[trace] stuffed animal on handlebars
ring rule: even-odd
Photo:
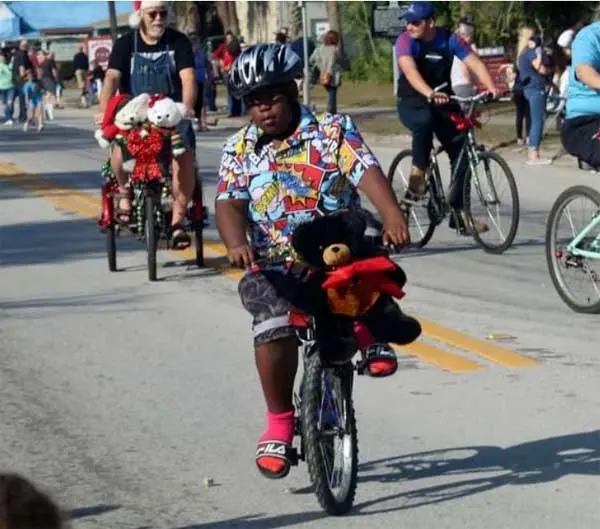
[[[149,123],[162,134],[166,141],[170,142],[172,156],[177,157],[183,154],[186,149],[181,135],[177,132],[176,127],[185,117],[185,107],[182,103],[178,103],[170,98],[158,95],[159,96],[151,96],[149,101],[148,116]]]
[[[108,149],[112,141],[123,142],[131,130],[146,120],[149,97],[148,94],[141,94],[137,97],[133,97],[128,94],[117,94],[110,98],[104,113],[102,124],[100,129],[96,130],[94,135],[99,145],[103,149]]]
[[[393,343],[405,345],[417,339],[421,333],[421,326],[417,320],[404,314],[394,299],[402,299],[405,294],[403,289],[406,283],[406,276],[402,268],[376,247],[366,241],[364,236],[367,226],[366,218],[358,212],[347,210],[341,213],[317,218],[296,228],[292,238],[292,245],[301,258],[312,270],[312,289],[307,285],[302,309],[315,316],[319,341],[324,352],[330,359],[354,353],[358,348],[352,329],[356,321],[363,322],[378,343]],[[324,295],[315,294],[315,284]]]

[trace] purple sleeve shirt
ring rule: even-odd
[[[436,35],[432,41],[418,41],[411,38],[407,32],[401,33],[398,37],[395,44],[396,54],[397,57],[409,56],[416,60],[421,50],[429,52],[440,51],[447,46],[444,32],[437,30]],[[471,48],[464,40],[454,33],[452,33],[448,41],[448,45],[451,55],[456,57],[462,61],[472,52]]]

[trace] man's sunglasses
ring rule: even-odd
[[[147,11],[146,14],[153,20],[155,19],[160,15],[163,20],[167,18],[167,11],[165,10],[154,10],[150,11]]]

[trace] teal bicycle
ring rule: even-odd
[[[558,196],[548,216],[545,241],[547,266],[555,288],[562,299],[572,310],[579,313],[594,314],[600,313],[600,193],[591,187],[579,185],[568,188]],[[574,205],[577,201],[587,205],[577,218]]]

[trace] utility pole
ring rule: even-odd
[[[108,5],[110,24],[111,38],[112,36],[113,44],[117,39],[117,21],[116,8],[114,0],[108,0]]]
[[[303,42],[303,48],[304,60],[303,65],[304,69],[303,92],[303,101],[304,105],[309,106],[310,102],[310,85],[309,78],[310,74],[309,70],[308,33],[308,24],[307,1],[299,0],[298,4],[302,11],[302,20]]]

